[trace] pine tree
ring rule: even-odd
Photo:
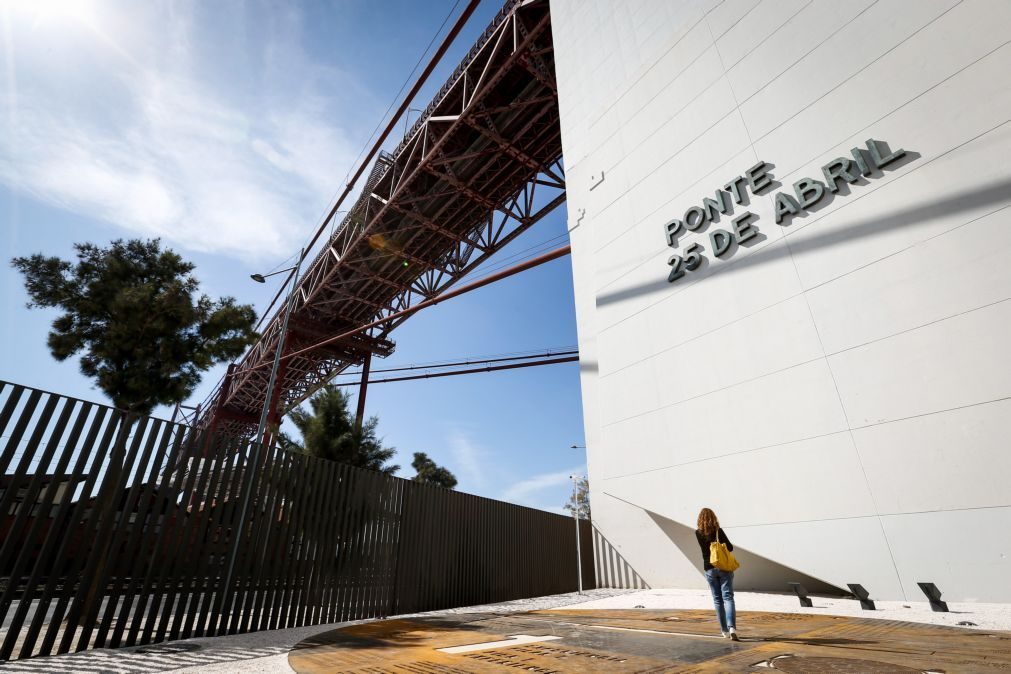
[[[350,396],[339,387],[328,384],[315,393],[309,400],[310,410],[296,408],[289,413],[289,418],[301,432],[302,443],[282,434],[281,440],[282,446],[316,457],[337,461],[359,467],[391,474],[399,470],[399,465],[386,465],[395,453],[395,448],[385,447],[377,434],[378,417],[373,416],[366,420],[360,429],[356,428],[355,420],[349,408]]]
[[[22,273],[30,301],[27,306],[62,309],[47,337],[51,355],[60,362],[80,353],[80,369],[120,408],[134,415],[149,414],[156,405],[171,405],[185,400],[200,381],[201,373],[217,363],[237,358],[256,337],[253,328],[256,317],[251,305],[239,305],[231,296],[214,301],[205,295],[198,295],[199,283],[191,274],[194,266],[169,249],[161,249],[160,240],[115,240],[106,249],[90,243],[75,244],[77,263],[42,254],[13,258],[11,265]]]
[[[413,480],[420,483],[434,485],[449,489],[453,489],[458,483],[454,475],[447,469],[438,465],[423,452],[415,452],[412,466],[416,472]]]

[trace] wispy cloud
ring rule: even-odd
[[[269,40],[267,61],[243,74],[250,81],[226,88],[207,74],[214,67],[193,56],[193,9],[174,3],[173,9],[129,25],[130,31],[143,33],[149,44],[131,51],[106,39],[78,40],[80,65],[46,63],[43,40],[25,36],[6,54],[12,61],[2,76],[7,80],[0,90],[0,110],[6,127],[0,135],[0,181],[43,202],[109,222],[135,235],[159,236],[187,248],[253,258],[276,257],[278,250],[289,250],[313,228],[358,150],[333,120],[337,115],[334,85],[347,84],[345,75],[310,62],[299,48],[298,15],[284,9],[287,20]],[[301,90],[270,86],[282,69],[299,68]],[[261,11],[236,5],[235,12]],[[217,46],[227,55],[230,45]]]
[[[570,484],[570,475],[582,475],[586,471],[582,465],[567,470],[548,473],[537,474],[515,483],[504,490],[503,499],[512,502],[527,503],[536,493]]]
[[[450,432],[449,441],[455,463],[455,469],[461,478],[461,485],[471,489],[483,489],[488,485],[487,473],[489,469],[489,453],[480,446],[464,431],[459,428]]]

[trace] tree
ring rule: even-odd
[[[399,466],[386,464],[395,453],[395,448],[383,446],[382,441],[377,435],[378,417],[370,417],[359,430],[349,409],[350,396],[339,387],[328,383],[308,400],[311,411],[299,407],[291,411],[289,417],[302,434],[302,444],[283,434],[280,439],[282,446],[313,456],[337,461],[359,467],[391,474],[399,470]]]
[[[588,478],[585,476],[578,476],[573,482],[573,490],[568,503],[563,507],[571,513],[575,513],[580,519],[590,519],[590,508]]]
[[[253,328],[256,317],[251,305],[239,305],[231,296],[213,301],[206,295],[197,295],[199,283],[191,274],[194,266],[169,249],[161,249],[160,240],[136,240],[115,240],[106,249],[90,243],[75,244],[77,263],[40,254],[12,259],[11,265],[22,273],[30,301],[27,307],[61,308],[62,312],[53,322],[48,337],[49,352],[61,362],[81,352],[80,369],[110,398],[115,406],[133,414],[149,414],[156,405],[170,405],[184,401],[199,383],[201,373],[217,363],[237,358],[256,337]]]
[[[420,483],[433,485],[449,489],[453,489],[458,483],[456,478],[448,469],[439,466],[423,452],[415,452],[411,466],[415,469],[416,473],[413,480]]]

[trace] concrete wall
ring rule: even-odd
[[[602,535],[649,586],[702,587],[698,549],[682,541],[702,505],[714,508],[735,544],[762,563],[755,584],[781,589],[799,574],[839,587],[858,581],[876,598],[924,599],[915,582],[934,581],[949,600],[1011,601],[1011,124],[1011,3],[1004,0],[679,0],[552,0],[594,523]],[[820,167],[870,140],[884,141],[875,149],[906,150],[903,157],[828,196],[797,216],[775,224],[775,198],[806,176],[824,181]],[[769,163],[776,184],[668,247],[663,226],[762,160]],[[760,234],[717,259],[710,235],[749,211]],[[707,261],[670,283],[668,258],[699,242]]]

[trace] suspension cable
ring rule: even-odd
[[[546,359],[535,361],[468,369],[462,370],[395,377],[366,381],[369,385],[373,384],[435,378],[460,375],[490,372],[502,370],[523,368],[571,362],[579,361],[578,355],[565,357]],[[333,384],[340,387],[351,386],[359,386],[360,382],[344,382]]]
[[[494,363],[529,360],[570,355],[578,355],[578,349],[566,349],[564,350],[549,350],[528,355],[518,355],[506,357],[488,358],[474,358],[453,362],[430,363],[379,369],[370,369],[370,373],[381,373],[420,370],[445,369],[445,368]],[[360,376],[360,371],[340,373],[336,376]]]

